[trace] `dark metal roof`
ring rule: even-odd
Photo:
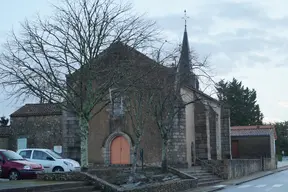
[[[62,113],[62,109],[60,104],[50,103],[42,103],[40,104],[27,104],[23,106],[19,109],[10,115],[10,117],[19,117],[36,116],[42,116],[57,115],[61,115]]]

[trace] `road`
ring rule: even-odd
[[[250,191],[257,192],[287,192],[288,190],[288,170],[286,171],[284,171],[277,173],[252,181],[236,186],[230,186],[222,190],[219,191],[223,192],[246,192]]]

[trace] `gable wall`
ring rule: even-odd
[[[105,157],[110,156],[106,153],[111,149],[105,149],[105,145],[106,141],[110,135],[119,132],[123,132],[131,138],[132,144],[135,142],[135,138],[133,129],[129,121],[127,116],[119,119],[113,120],[109,120],[109,106],[92,118],[89,124],[90,126],[88,144],[88,155],[89,163],[94,164],[110,164],[110,159]],[[156,125],[151,120],[147,125],[146,129],[143,135],[140,147],[144,152],[144,163],[149,164],[161,164],[161,139],[159,131]],[[76,115],[71,112],[64,112],[63,124],[64,124],[63,136],[64,140],[65,155],[68,157],[73,157],[79,161],[80,161],[80,149],[79,128],[78,121]]]

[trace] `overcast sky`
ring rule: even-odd
[[[288,58],[288,11],[288,0],[176,0],[135,0],[134,4],[135,8],[139,12],[146,12],[149,17],[157,21],[158,25],[164,32],[168,40],[178,42],[182,39],[184,24],[182,17],[185,8],[189,17],[187,24],[187,28],[191,47],[192,47],[202,56],[210,55],[209,62],[216,75],[215,80],[222,78],[230,81],[233,77],[242,81],[244,85],[255,89],[257,93],[258,102],[267,122],[272,121],[288,120],[288,90],[286,86],[286,81],[288,84],[288,65],[286,62]],[[2,43],[8,38],[8,34],[12,27],[17,31],[20,22],[25,18],[33,18],[37,12],[43,15],[47,15],[51,14],[51,8],[49,2],[54,2],[58,0],[1,0],[0,13],[0,43]],[[12,103],[7,101],[4,92],[0,97],[0,115],[8,115],[25,103]]]

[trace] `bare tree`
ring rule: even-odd
[[[72,110],[78,115],[81,134],[81,167],[88,167],[88,149],[87,151],[89,128],[89,121],[107,105],[110,101],[107,96],[109,92],[109,88],[117,84],[121,83],[123,76],[129,76],[129,69],[122,67],[128,67],[124,63],[133,63],[133,61],[126,61],[118,55],[114,53],[118,43],[128,45],[133,48],[143,49],[156,40],[157,34],[154,23],[144,19],[142,15],[133,14],[130,4],[118,4],[113,0],[82,0],[78,1],[68,0],[64,0],[62,5],[56,6],[54,16],[48,19],[41,19],[40,17],[35,21],[27,21],[22,24],[22,30],[20,34],[12,33],[12,38],[7,42],[1,55],[0,68],[0,73],[1,85],[9,92],[9,96],[16,98],[26,98],[30,96],[36,97],[42,100],[61,104],[64,109]]]
[[[131,174],[129,178],[129,182],[134,182],[136,178],[137,161],[138,159],[139,149],[143,134],[149,122],[149,117],[151,120],[151,116],[149,116],[149,112],[148,111],[151,106],[153,98],[153,89],[151,89],[147,86],[143,85],[144,86],[134,87],[129,89],[125,92],[126,96],[125,99],[125,105],[126,111],[132,126],[133,131],[135,138],[135,140],[132,158],[132,163]]]
[[[170,134],[176,122],[176,120],[180,114],[181,110],[184,110],[187,105],[194,103],[201,99],[197,97],[191,98],[185,93],[181,92],[181,86],[186,85],[191,86],[196,92],[199,90],[183,81],[188,78],[199,78],[203,77],[208,79],[212,79],[207,70],[208,69],[207,62],[207,57],[201,62],[199,58],[194,52],[189,53],[191,54],[191,74],[188,75],[182,74],[178,71],[177,60],[180,54],[180,49],[175,49],[172,53],[168,54],[162,54],[165,56],[164,59],[159,60],[161,53],[156,53],[156,58],[158,62],[162,66],[167,66],[159,77],[161,77],[157,83],[158,90],[154,93],[153,104],[150,111],[159,130],[161,135],[162,141],[162,161],[161,166],[163,172],[166,172],[168,167],[167,162],[167,158],[168,142],[170,138]],[[195,69],[202,71],[204,75],[197,75],[192,73]],[[174,63],[171,66],[167,65],[167,60]],[[159,49],[158,51],[163,52]]]

